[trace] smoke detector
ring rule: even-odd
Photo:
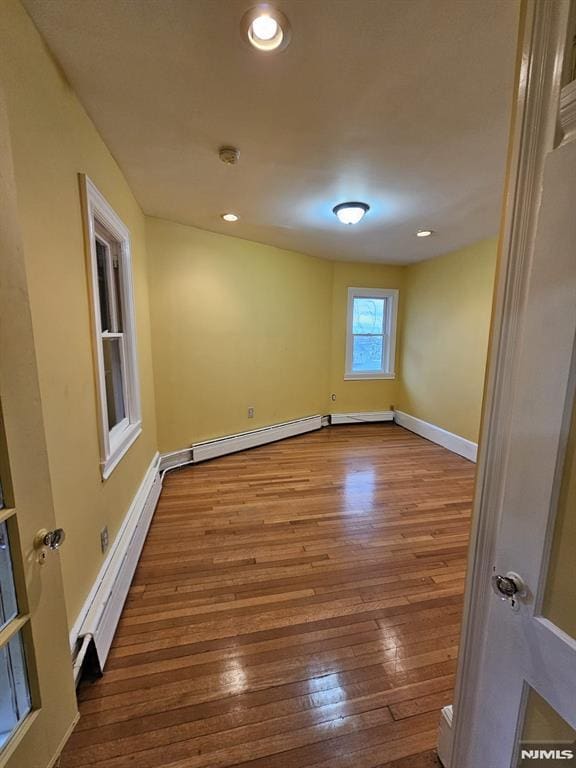
[[[226,164],[233,165],[237,164],[239,160],[240,156],[240,152],[237,148],[226,146],[219,148],[219,157],[222,162]]]

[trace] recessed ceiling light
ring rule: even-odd
[[[253,47],[260,51],[269,52],[280,50],[286,47],[290,40],[290,25],[285,15],[273,6],[265,3],[256,6],[245,13],[241,21],[241,28],[243,36]]]
[[[279,26],[277,22],[273,17],[266,13],[263,14],[255,18],[250,27],[252,34],[257,41],[262,42],[269,42],[275,38],[279,31]]]
[[[370,208],[368,204],[361,202],[347,202],[334,206],[333,211],[341,223],[350,225],[359,223]]]
[[[221,218],[225,221],[228,222],[235,222],[239,220],[239,216],[231,212],[229,213],[222,214]]]
[[[417,237],[423,238],[431,236],[434,232],[433,230],[425,229],[421,230],[418,230],[416,234]]]

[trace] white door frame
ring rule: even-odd
[[[524,0],[521,11],[518,71],[518,92],[512,122],[503,217],[500,237],[498,265],[479,451],[463,623],[454,704],[454,720],[451,765],[455,768],[478,768],[469,764],[470,746],[478,709],[483,704],[476,695],[484,672],[483,651],[488,641],[486,630],[489,604],[495,599],[491,586],[500,522],[510,434],[510,417],[516,379],[517,357],[525,319],[524,309],[542,192],[543,171],[546,154],[558,143],[559,114],[563,54],[569,7],[569,0]],[[562,105],[567,129],[574,127],[575,103]]]

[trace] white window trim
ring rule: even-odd
[[[396,334],[399,290],[395,289],[384,289],[349,287],[348,292],[345,371],[344,380],[365,380],[392,379],[396,377],[395,370]],[[387,304],[387,311],[386,326],[389,330],[386,351],[383,361],[383,369],[379,371],[353,372],[352,367],[353,339],[353,304],[354,298],[382,298],[391,299]]]
[[[102,479],[107,479],[142,431],[140,393],[137,354],[130,237],[130,232],[91,180],[85,174],[80,174],[80,179],[84,208],[86,250],[89,262],[90,290],[92,316],[94,356],[96,371]],[[120,283],[123,314],[123,334],[126,342],[120,347],[125,363],[125,393],[126,417],[110,430],[108,424],[105,378],[98,283],[95,220],[120,244],[120,254],[122,279]]]

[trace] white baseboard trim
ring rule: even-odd
[[[141,484],[135,495],[117,535],[84,604],[71,630],[69,638],[72,652],[80,640],[89,634],[93,639],[101,668],[103,668],[144,542],[161,491],[160,458],[157,452],[146,472]]]
[[[194,463],[284,439],[311,431],[317,430],[322,427],[322,416],[314,415],[242,433],[194,444],[192,447]]]
[[[332,425],[370,422],[394,421],[394,411],[389,411],[356,412],[348,413],[336,413],[330,415],[330,422]]]
[[[400,411],[394,411],[394,421],[401,426],[431,441],[444,447],[453,452],[458,454],[471,461],[476,463],[478,445],[475,443],[430,423]]]
[[[442,708],[438,734],[438,746],[437,748],[438,756],[444,768],[451,768],[452,747],[453,739],[452,725],[453,717],[453,708],[451,704]]]

